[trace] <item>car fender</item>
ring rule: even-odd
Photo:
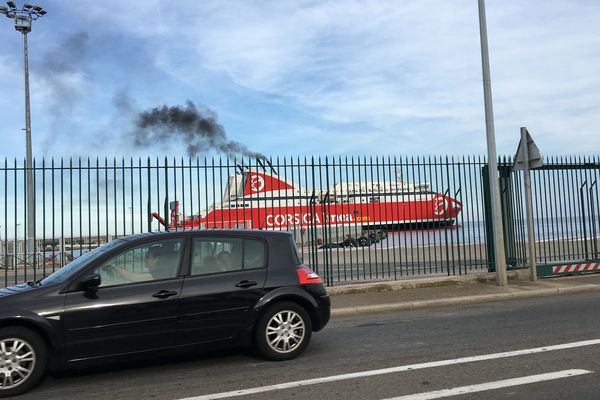
[[[57,327],[53,324],[60,324],[60,321],[47,318],[31,312],[22,311],[24,312],[18,312],[11,315],[0,315],[0,327],[15,326],[21,326],[29,328],[35,331],[48,340],[50,345],[54,348],[59,347],[59,338],[52,333],[57,332]]]
[[[281,287],[271,291],[264,295],[254,307],[254,311],[258,313],[266,307],[278,300],[283,300],[287,299],[300,301],[304,304],[310,305],[312,309],[306,309],[311,314],[318,306],[317,301],[309,294],[304,290],[298,287]]]

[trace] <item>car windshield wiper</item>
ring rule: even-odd
[[[28,281],[27,284],[32,287],[42,286],[41,285],[41,278],[40,280],[32,281]]]

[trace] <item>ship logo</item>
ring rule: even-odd
[[[274,175],[254,172],[250,172],[248,175],[243,195],[246,196],[258,194],[260,193],[271,192],[286,190],[292,190],[295,188],[285,181],[280,179]]]
[[[448,199],[442,196],[439,196],[434,199],[434,206],[433,213],[437,216],[442,216],[446,211],[449,205]]]
[[[250,187],[253,192],[259,192],[263,190],[265,186],[265,182],[263,178],[259,175],[255,175],[251,177],[250,183]]]

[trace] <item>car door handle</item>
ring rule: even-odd
[[[235,285],[236,287],[243,288],[249,288],[249,287],[257,285],[257,282],[253,281],[243,280]]]
[[[162,290],[160,290],[160,291],[152,295],[153,297],[162,299],[167,298],[178,294],[177,293],[176,291]]]

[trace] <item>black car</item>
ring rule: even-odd
[[[228,230],[149,233],[120,238],[84,254],[43,280],[0,289],[0,398],[25,392],[38,383],[48,369],[60,369],[112,361],[120,361],[167,352],[182,352],[225,344],[230,345],[254,346],[260,355],[270,360],[286,360],[298,356],[308,345],[312,332],[321,330],[328,322],[330,314],[330,300],[320,277],[301,263],[291,234],[285,232]]]

